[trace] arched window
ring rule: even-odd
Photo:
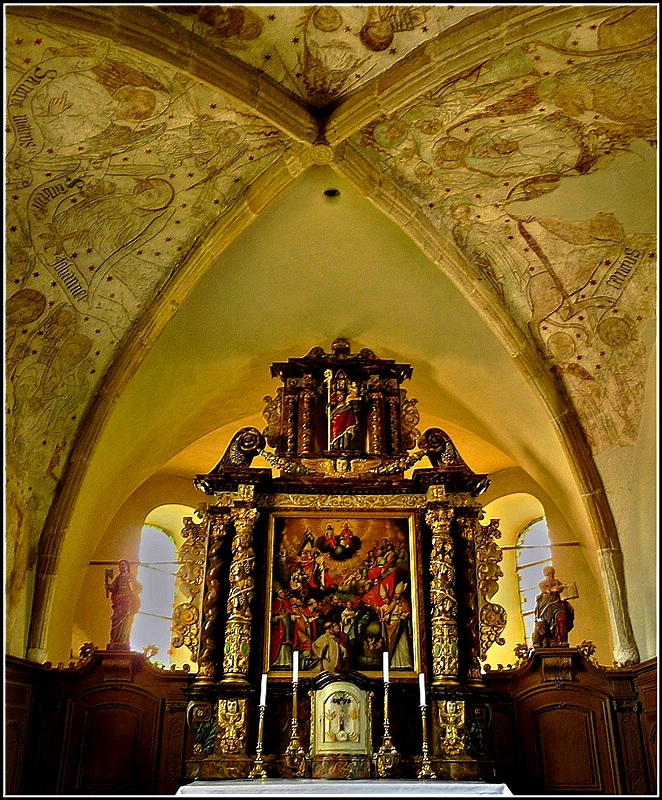
[[[543,567],[552,564],[550,541],[545,518],[541,517],[531,522],[523,528],[518,537],[516,548],[516,560],[520,602],[524,623],[526,643],[531,646],[535,615],[535,601],[539,592],[538,585],[542,578]]]
[[[170,664],[172,655],[171,638],[171,629],[173,605],[175,594],[175,581],[177,569],[176,544],[168,533],[162,529],[153,525],[143,525],[139,550],[139,565],[137,571],[137,579],[142,588],[140,595],[141,606],[134,619],[131,637],[131,649],[142,651],[149,645],[157,648],[157,652],[151,654],[153,659],[166,665]]]

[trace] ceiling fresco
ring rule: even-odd
[[[113,7],[82,11],[58,25],[58,7],[5,7],[6,63],[6,454],[8,478],[7,517],[16,532],[8,547],[9,594],[21,588],[82,421],[100,396],[131,335],[149,329],[151,308],[175,278],[184,275],[221,220],[250,203],[251,191],[282,165],[286,179],[294,181],[317,137],[296,138],[261,106],[267,93],[273,109],[299,107],[301,128],[317,119],[322,142],[326,120],[386,76],[400,100],[375,92],[377,101],[322,159],[353,181],[352,162],[363,164],[376,188],[370,199],[386,213],[402,205],[461,260],[467,296],[475,285],[490,293],[504,318],[525,337],[574,406],[592,454],[636,442],[651,344],[642,331],[656,320],[656,233],[624,224],[606,196],[603,210],[575,219],[530,211],[530,202],[552,196],[568,178],[580,179],[608,169],[623,155],[654,150],[657,138],[657,14],[655,6],[587,8],[572,22],[545,25],[542,12],[511,41],[501,30],[490,58],[461,51],[459,32],[487,29],[481,41],[490,42],[488,6],[162,6],[144,11],[163,27],[143,34],[95,24],[94,14],[113,14]],[[214,51],[227,68],[233,61],[272,81],[256,92],[248,86],[239,100],[227,86],[200,79],[190,45],[197,42]],[[414,93],[408,64],[425,64],[426,57],[441,76]],[[451,55],[464,61],[462,69],[441,74]],[[175,46],[163,54],[164,31],[169,31]]]
[[[158,7],[208,42],[271,76],[284,87],[316,107],[325,106],[380,74],[421,44],[487,6],[322,6],[236,7],[184,5]]]
[[[7,457],[17,481],[18,503],[27,503],[34,513],[34,535],[38,535],[82,414],[134,321],[209,228],[289,144],[278,130],[246,108],[209,89],[182,72],[154,62],[102,38],[61,29],[53,25],[9,16],[7,21],[6,204],[6,251]],[[34,481],[36,459],[46,480]]]
[[[446,81],[438,90],[422,95],[397,112],[376,120],[353,137],[350,143],[379,171],[387,172],[437,229],[447,229],[473,269],[475,279],[489,284],[513,320],[526,333],[570,392],[594,452],[635,443],[645,382],[646,353],[638,332],[643,323],[655,317],[656,283],[656,236],[646,231],[627,231],[610,210],[577,221],[531,215],[525,202],[554,191],[564,177],[585,175],[603,169],[638,143],[656,146],[657,53],[653,9],[625,13],[620,8],[595,21],[514,46],[498,57]]]

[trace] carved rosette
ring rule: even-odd
[[[505,609],[500,605],[490,601],[498,589],[498,580],[503,574],[498,564],[502,559],[502,553],[495,540],[501,537],[501,533],[498,528],[499,520],[492,519],[486,527],[477,522],[475,529],[475,534],[478,588],[483,601],[480,608],[479,617],[480,645],[480,659],[484,660],[490,647],[495,643],[502,645],[506,643],[501,634],[505,627],[507,619]]]
[[[181,532],[184,540],[178,551],[177,558],[180,565],[176,576],[179,588],[183,594],[189,597],[188,601],[177,605],[173,611],[172,646],[176,648],[185,646],[190,650],[192,662],[198,661],[198,649],[200,642],[200,594],[203,586],[206,551],[209,532],[209,517],[205,514],[201,523],[195,523],[191,517],[184,517],[184,526]]]
[[[245,698],[233,698],[231,699],[219,699],[217,711],[217,722],[215,746],[215,752],[225,754],[233,755],[246,753],[246,739],[247,727],[246,723],[247,713],[247,702]]]
[[[193,732],[195,741],[193,748],[194,754],[203,756],[213,754],[216,729],[216,720],[212,712],[213,710],[211,701],[199,699],[188,703],[186,711],[186,720],[189,727]]]
[[[220,554],[222,543],[228,532],[229,515],[215,515],[210,518],[209,543],[207,557],[206,590],[203,602],[203,625],[200,640],[199,669],[196,683],[210,683],[214,682],[216,675],[218,631],[218,620],[220,609],[220,573],[222,569]]]
[[[465,705],[464,701],[442,700],[437,705],[440,752],[446,757],[451,758],[466,754]]]
[[[477,520],[473,517],[459,517],[458,522],[461,532],[462,542],[461,563],[463,574],[464,595],[462,599],[464,614],[464,634],[466,642],[466,676],[469,681],[481,681],[481,673],[479,656],[480,652],[479,619],[476,574],[475,540],[474,533]]]
[[[430,588],[432,643],[433,683],[458,683],[458,642],[457,617],[457,601],[454,588],[455,580],[455,568],[453,562],[454,547],[450,528],[455,509],[440,508],[427,510],[426,521],[432,531],[432,549],[430,562],[431,584]]]
[[[232,560],[229,573],[229,591],[227,605],[227,619],[225,635],[224,660],[224,680],[247,680],[249,662],[252,615],[250,606],[254,591],[254,569],[255,555],[253,547],[253,533],[258,514],[258,510],[250,507],[232,510],[232,518],[236,532],[232,544]]]

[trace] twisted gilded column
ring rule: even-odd
[[[253,533],[258,514],[257,508],[241,508],[232,510],[231,516],[236,532],[232,544],[232,558],[229,574],[229,588],[223,664],[224,681],[247,681],[249,663],[252,614],[250,606],[254,592],[254,569],[255,555],[253,547]]]
[[[477,520],[473,517],[458,517],[458,522],[461,535],[462,547],[460,558],[463,579],[462,612],[465,646],[463,656],[464,663],[463,667],[466,671],[466,677],[469,682],[482,682],[479,654],[480,650],[479,619],[477,590],[476,569],[475,540],[474,533]]]
[[[203,614],[203,624],[200,636],[200,651],[198,661],[199,669],[195,684],[209,684],[215,682],[219,633],[218,628],[218,619],[220,608],[220,574],[222,567],[220,552],[223,541],[228,532],[229,515],[214,515],[210,517],[209,540],[205,584],[206,588],[202,606]]]
[[[400,417],[401,407],[400,388],[396,379],[390,378],[384,381],[386,397],[386,401],[388,408],[388,426],[390,442],[390,452],[398,454],[401,450],[401,421]]]
[[[296,378],[288,378],[285,383],[283,401],[283,419],[285,442],[285,449],[287,453],[295,453],[297,450],[297,411],[299,395],[299,386]]]
[[[380,380],[378,375],[371,375],[368,384],[368,453],[380,453],[385,452],[384,429],[384,398],[381,388]]]
[[[457,599],[455,595],[455,568],[453,563],[454,547],[450,528],[454,513],[454,508],[430,508],[426,514],[426,521],[432,531],[432,549],[430,563],[431,585],[430,589],[431,607],[432,653],[433,684],[457,684],[459,668],[458,655]]]
[[[314,435],[315,431],[314,420],[314,407],[317,394],[312,375],[306,374],[303,378],[299,399],[298,442],[298,450],[303,454],[312,454],[314,447]]]

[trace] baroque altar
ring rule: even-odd
[[[494,781],[494,768],[484,748],[490,709],[480,664],[505,627],[505,611],[492,601],[500,573],[497,522],[484,523],[479,497],[489,484],[488,476],[472,472],[442,429],[419,431],[417,403],[401,385],[413,374],[410,365],[380,358],[367,348],[353,354],[348,340],[338,338],[328,353],[322,348],[271,365],[271,375],[281,382],[274,396],[265,397],[264,429],[247,427],[237,431],[217,465],[194,482],[210,498],[185,525],[182,563],[192,601],[175,610],[176,644],[186,643],[197,659],[198,671],[187,693],[187,720],[195,741],[186,765],[186,777],[194,780],[317,779]]]

